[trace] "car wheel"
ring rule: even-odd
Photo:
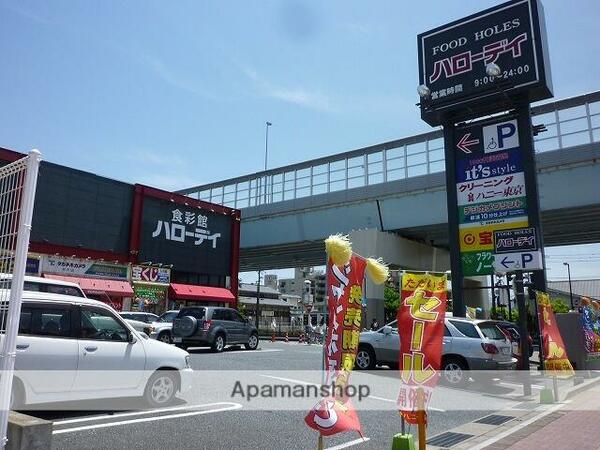
[[[159,334],[158,339],[160,341],[169,344],[171,343],[171,337],[169,332],[163,332]]]
[[[355,361],[355,365],[357,369],[362,370],[372,369],[375,368],[376,362],[376,357],[373,351],[370,347],[364,346],[360,346],[357,353]]]
[[[448,385],[457,387],[458,386],[462,386],[465,384],[468,377],[466,370],[467,370],[466,364],[458,358],[454,358],[450,357],[442,361],[442,378],[444,382]]]
[[[152,407],[161,407],[166,406],[173,402],[177,389],[177,376],[174,372],[166,370],[158,370],[150,378],[147,384],[145,392],[145,398],[148,404]]]
[[[256,350],[258,346],[259,340],[258,335],[254,333],[250,335],[250,337],[247,344],[245,344],[245,348],[248,350]]]
[[[223,351],[225,346],[225,339],[223,334],[217,334],[213,343],[211,347],[213,352],[219,353]]]

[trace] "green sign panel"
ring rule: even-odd
[[[493,263],[494,265],[494,256],[492,251],[487,251],[483,251],[465,252],[461,253],[461,262],[464,276],[479,276],[490,275],[494,273]]]
[[[155,304],[163,303],[166,299],[167,290],[167,286],[161,286],[148,284],[138,283],[134,283],[133,289],[135,297],[144,299],[149,301],[150,303]]]

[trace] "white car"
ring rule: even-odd
[[[43,292],[81,297],[87,297],[79,285],[71,282],[27,275],[24,278],[24,291]],[[12,279],[12,274],[0,273],[0,289],[10,289],[10,282]]]
[[[42,403],[126,397],[144,397],[152,407],[165,406],[173,401],[177,392],[186,392],[191,386],[191,370],[189,354],[182,350],[155,340],[148,339],[136,331],[109,306],[96,300],[50,293],[24,291],[15,365],[15,377],[12,393],[12,405],[30,405]]]
[[[149,337],[167,343],[172,343],[172,333],[173,321],[177,316],[179,312],[178,310],[169,310],[162,314],[156,321],[152,323],[149,329],[150,332]]]

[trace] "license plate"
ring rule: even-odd
[[[501,352],[502,350],[502,354],[507,355],[510,353],[510,348],[508,347],[502,347]]]
[[[180,343],[182,342],[182,338],[180,337],[173,337],[173,339],[172,339],[174,343]]]

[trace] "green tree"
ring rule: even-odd
[[[385,317],[386,323],[394,319],[397,313],[399,306],[400,295],[398,290],[391,286],[386,286],[384,290],[384,294],[385,304],[384,306],[385,310]]]
[[[569,312],[570,309],[566,302],[562,298],[558,298],[550,302],[554,313],[565,313]]]

